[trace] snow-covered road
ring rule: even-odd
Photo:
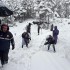
[[[32,57],[31,68],[31,70],[70,70],[70,63],[64,58],[59,57],[59,56],[54,53],[47,52],[45,51],[40,51]]]
[[[29,20],[27,21],[26,21],[22,23],[17,23],[17,27],[15,26],[10,28],[10,31],[13,33],[15,41],[15,49],[13,50],[10,49],[9,56],[9,62],[6,66],[5,64],[5,68],[2,70],[70,70],[70,61],[69,63],[67,59],[66,59],[64,54],[62,54],[66,52],[63,52],[63,46],[62,48],[63,42],[62,43],[60,39],[59,38],[58,44],[56,46],[56,53],[54,53],[52,48],[51,46],[49,51],[47,51],[47,46],[45,46],[43,45],[47,36],[50,34],[51,34],[53,33],[48,30],[41,29],[43,30],[40,32],[40,35],[38,35],[37,30],[37,25],[32,25],[31,28],[31,41],[29,45],[29,48],[25,47],[25,46],[22,48],[21,49],[22,41],[21,35],[25,30],[25,28],[28,23],[33,21],[34,20]],[[60,37],[61,39],[63,38],[61,37]],[[61,35],[62,37],[62,34]]]

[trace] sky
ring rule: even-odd
[[[25,21],[21,23],[17,22],[15,22],[16,25],[12,27],[10,27],[10,31],[11,31],[14,37],[15,43],[15,48],[13,51],[11,47],[10,49],[9,54],[9,61],[7,65],[6,63],[2,69],[1,67],[1,63],[0,66],[0,70],[52,70],[50,69],[55,70],[70,70],[70,38],[69,40],[70,36],[70,24],[68,24],[68,23],[70,19],[60,18],[55,18],[55,20],[53,22],[54,26],[57,25],[59,30],[58,43],[55,45],[56,51],[54,54],[53,49],[51,45],[49,52],[47,49],[47,44],[46,46],[44,45],[46,37],[51,34],[52,36],[52,31],[51,33],[50,29],[44,30],[46,29],[41,29],[40,34],[41,35],[38,35],[37,30],[37,25],[32,24],[31,29],[31,40],[27,49],[26,45],[25,47],[24,45],[22,49],[22,38],[21,36],[24,31],[25,31],[26,27],[29,24],[27,23],[31,23],[35,20],[34,19],[30,19]]]

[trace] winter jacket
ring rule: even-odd
[[[10,44],[11,42],[13,49],[15,44],[14,43],[14,39],[12,33],[8,31],[6,32],[0,31],[0,52],[1,50],[4,51],[8,51],[10,48]]]
[[[49,41],[48,42],[48,43],[53,44],[55,43],[55,41],[53,37],[51,36],[45,40]]]
[[[29,34],[31,30],[31,23],[29,23],[29,26],[28,24],[26,29]]]
[[[55,40],[55,43],[57,43],[57,42],[59,31],[57,28],[57,26],[55,26],[55,29],[53,31],[53,36]]]
[[[48,36],[50,37],[46,38],[46,43],[45,41],[44,45],[51,44],[55,44],[55,41],[53,37],[52,36]]]

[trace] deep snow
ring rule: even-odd
[[[49,51],[47,51],[47,46],[45,46],[43,45],[45,41],[45,39],[49,34],[53,34],[52,33],[49,29],[47,30],[42,29],[39,36],[37,33],[37,25],[32,25],[31,28],[31,41],[29,45],[29,48],[25,47],[25,46],[22,48],[21,49],[22,41],[21,35],[25,30],[26,26],[28,23],[33,21],[33,19],[24,21],[23,23],[15,22],[17,26],[11,27],[10,26],[10,31],[13,33],[15,41],[15,49],[13,50],[12,51],[10,47],[9,56],[9,63],[4,66],[3,70],[52,70],[50,69],[55,70],[70,70],[70,50],[69,43],[70,45],[69,41],[70,43],[69,37],[70,39],[70,25],[68,24],[69,20],[70,19],[63,19],[63,18],[61,19],[60,18],[56,19],[53,23],[53,24],[58,26],[59,31],[60,31],[58,39],[58,42],[56,46],[56,53],[53,52],[52,46],[51,46]]]

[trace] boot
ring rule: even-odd
[[[23,44],[22,47],[23,49]]]

